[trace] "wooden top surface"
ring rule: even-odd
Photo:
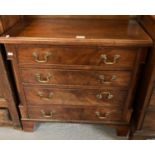
[[[50,43],[63,44],[61,43],[68,44],[92,44],[110,45],[124,45],[147,46],[152,44],[152,40],[150,38],[139,25],[136,21],[133,20],[127,21],[105,20],[93,19],[32,19],[23,23],[19,23],[3,35],[10,35],[9,39],[5,37],[0,37],[0,42],[3,43]],[[80,39],[76,37],[82,36],[83,37]]]

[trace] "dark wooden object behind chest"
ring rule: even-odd
[[[12,76],[10,70],[9,65],[6,60],[6,55],[5,50],[3,46],[4,45],[0,45],[0,126],[13,126],[16,128],[20,128],[19,114],[18,113],[15,94],[16,94],[15,88],[13,86],[13,81],[11,77]],[[0,34],[2,34],[5,30],[12,26],[14,21],[12,20],[13,21],[9,23],[6,19],[6,18],[4,19],[0,18]],[[15,18],[14,20],[16,20]]]
[[[147,56],[147,61],[142,78],[141,87],[140,86],[139,96],[137,100],[137,106],[135,109],[134,120],[132,128],[131,137],[131,139],[141,139],[154,138],[155,136],[155,46],[153,46],[149,53],[148,58]],[[142,16],[139,20],[139,21],[148,34],[151,36],[154,41],[155,41],[155,16]]]
[[[20,100],[19,107],[22,118],[22,123],[24,131],[32,131],[36,123],[41,122],[49,122],[54,121],[67,122],[96,123],[105,124],[116,129],[118,135],[127,135],[133,108],[132,104],[134,99],[138,81],[140,77],[142,67],[143,67],[149,47],[152,46],[152,40],[135,20],[107,20],[100,18],[86,18],[70,16],[66,18],[49,16],[48,18],[37,17],[37,18],[24,17],[10,29],[0,38],[0,42],[4,43],[8,60],[11,60],[19,96]]]

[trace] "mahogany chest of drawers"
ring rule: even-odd
[[[60,18],[51,18],[46,19],[36,18],[24,18],[8,31],[0,38],[0,42],[4,43],[8,60],[11,60],[19,96],[20,100],[19,107],[22,118],[22,123],[24,131],[31,131],[34,127],[35,123],[51,121],[70,122],[93,123],[99,123],[108,125],[117,129],[117,135],[127,135],[129,127],[133,106],[132,106],[141,72],[149,48],[152,44],[151,38],[146,34],[137,22],[133,20],[125,21],[90,19],[70,18],[66,19]]]

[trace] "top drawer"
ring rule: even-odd
[[[135,60],[138,49],[134,48],[116,48],[104,47],[100,48],[94,47],[74,46],[17,46],[17,53],[18,61],[20,65],[26,65],[30,64],[41,65],[48,65],[69,66],[77,66],[75,65],[82,66],[92,66],[100,67],[98,66],[105,67],[115,67],[132,68],[134,65]]]

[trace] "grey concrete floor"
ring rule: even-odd
[[[108,126],[89,124],[83,124],[65,123],[41,123],[34,132],[25,132],[11,128],[12,127],[0,127],[0,139],[3,140],[120,140],[122,139],[123,140],[127,138],[123,137],[117,137],[114,129],[107,127]]]

